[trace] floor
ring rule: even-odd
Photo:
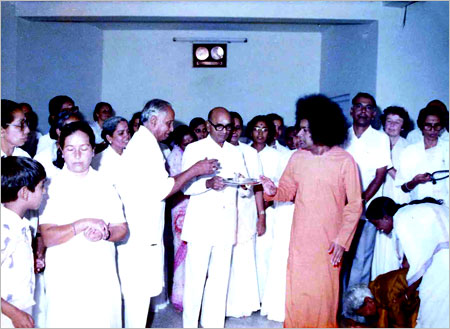
[[[182,328],[182,313],[175,311],[175,310],[170,303],[164,309],[160,310],[156,313],[150,314],[148,324],[147,322],[147,327],[156,328]],[[237,318],[227,317],[225,323],[225,328],[282,328],[284,323],[268,320],[265,316],[261,316],[259,312],[254,312],[250,317]]]

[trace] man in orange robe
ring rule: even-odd
[[[301,149],[293,154],[283,174],[277,188],[268,178],[261,176],[266,200],[288,201],[295,199],[295,208],[291,234],[287,274],[286,299],[286,315],[284,327],[337,327],[337,314],[339,295],[339,280],[340,266],[343,254],[350,246],[362,209],[361,188],[357,165],[351,155],[337,145],[341,145],[346,139],[348,125],[340,107],[335,103],[323,95],[312,95],[300,99],[297,103],[297,126]]]

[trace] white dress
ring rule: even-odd
[[[377,276],[400,268],[402,261],[396,251],[395,241],[392,237],[392,233],[388,235],[377,230],[375,241],[374,254],[372,264],[372,272],[371,276],[373,281]],[[400,204],[408,202],[408,195],[402,191],[399,187],[394,185],[394,179],[387,173],[385,182],[382,187],[383,195],[390,198]],[[392,166],[397,169],[402,151],[409,145],[406,139],[400,137],[391,152]]]
[[[283,202],[275,201],[275,213],[273,217],[273,228],[272,233],[273,239],[272,248],[270,253],[269,264],[264,294],[261,300],[261,315],[267,315],[268,320],[283,322],[285,318],[286,279],[286,275],[289,250],[290,236],[293,218],[294,206],[294,202]],[[290,150],[281,154],[278,171],[279,179],[282,175],[291,156],[296,150]]]
[[[102,137],[101,136],[102,129],[99,125],[97,121],[92,121],[94,122],[90,122],[89,124],[93,131],[95,136],[95,143],[98,144],[102,143],[104,141]]]
[[[231,269],[228,290],[226,315],[234,317],[250,316],[255,311],[260,310],[260,300],[259,296],[255,254],[255,241],[257,217],[257,211],[254,193],[252,193],[247,197],[238,197],[238,217],[237,242],[233,249]],[[247,177],[260,179],[258,177],[263,173],[257,150],[246,144],[240,143],[236,146],[240,149],[244,156],[246,165],[248,172],[243,174]]]
[[[258,280],[258,286],[260,298],[262,300],[265,290],[270,261],[270,257],[273,244],[274,232],[274,223],[276,215],[275,205],[272,205],[266,209],[266,231],[264,235],[256,237],[256,260]],[[273,148],[268,146],[267,146],[258,153],[261,161],[263,171],[263,175],[269,178],[277,185],[280,177],[279,170],[282,157],[281,153]]]
[[[426,150],[423,139],[417,143],[407,146],[401,154],[397,173],[395,181],[395,185],[398,187],[411,180],[418,174],[429,173],[440,170],[449,170],[449,145],[448,141],[438,139],[437,145]],[[410,193],[405,193],[413,200],[419,200],[429,196],[438,199],[444,199],[444,204],[449,205],[449,179],[447,178],[436,182],[436,184],[429,182],[417,185]]]
[[[105,150],[95,155],[92,161],[91,167],[97,170],[101,175],[105,176],[105,179],[115,185],[116,178],[120,173],[120,165],[121,155],[119,154],[109,145]]]
[[[397,236],[410,265],[406,278],[409,286],[422,277],[419,289],[420,307],[416,327],[421,328],[444,328],[449,326],[449,207],[427,203],[417,205],[411,205],[400,209],[394,216],[394,229]]]
[[[47,312],[47,327],[68,327],[109,327],[114,328],[121,327],[121,296],[115,257],[116,253],[114,243],[103,240],[92,242],[86,239],[84,234],[80,233],[68,241],[59,245],[48,248],[46,254],[46,268],[44,274],[48,307]],[[91,169],[85,177],[76,176],[65,167],[54,177],[48,191],[49,199],[43,213],[40,217],[40,224],[51,224],[64,225],[83,218],[99,218],[108,223],[125,223],[121,202],[112,185],[107,183],[95,170]]]

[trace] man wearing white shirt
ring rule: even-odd
[[[117,179],[116,186],[124,205],[125,214],[129,227],[129,236],[125,243],[118,246],[118,266],[124,303],[124,314],[125,328],[142,328],[146,326],[147,318],[151,297],[156,296],[161,292],[163,285],[164,252],[163,239],[165,199],[181,189],[183,185],[196,176],[212,173],[218,165],[216,160],[203,160],[195,163],[185,171],[174,177],[169,177],[165,167],[165,161],[159,146],[158,142],[166,139],[173,128],[173,124],[175,113],[170,103],[156,98],[146,103],[141,115],[142,128],[135,133],[123,153]]]
[[[266,220],[264,206],[262,186],[258,184],[251,189],[248,197],[238,198],[238,215],[237,238],[236,244],[233,249],[231,268],[228,290],[226,316],[236,317],[249,316],[255,311],[260,310],[260,299],[258,287],[255,252],[256,234],[261,237],[265,232]],[[255,148],[239,141],[242,132],[243,124],[242,117],[236,112],[230,112],[233,123],[233,130],[228,139],[231,144],[236,146],[243,154],[248,172],[248,177],[253,178],[259,178],[262,174],[262,165],[257,152]]]
[[[271,145],[270,146],[284,154],[291,154],[289,148],[283,145],[279,142],[280,137],[281,137],[283,132],[284,122],[283,118],[279,115],[275,113],[271,113],[267,115],[268,119],[272,121],[275,127],[275,134],[274,139]]]
[[[197,161],[206,157],[219,159],[221,167],[217,175],[200,176],[189,183],[184,190],[184,195],[190,195],[190,200],[186,212],[181,239],[188,243],[185,270],[185,287],[183,301],[183,327],[198,328],[200,309],[202,310],[200,324],[204,327],[220,328],[224,327],[227,292],[229,278],[232,249],[236,241],[237,213],[237,198],[241,195],[250,194],[239,187],[239,194],[236,186],[230,186],[226,185],[224,178],[233,178],[241,174],[247,177],[247,172],[242,154],[239,149],[225,141],[233,128],[229,112],[224,107],[216,107],[209,112],[207,124],[208,137],[188,145],[183,155],[182,169],[187,168]]]
[[[390,148],[390,144],[389,137],[385,134],[372,128],[370,124],[375,116],[376,106],[376,102],[373,96],[367,93],[359,92],[352,100],[352,107],[350,113],[353,119],[353,125],[349,129],[348,139],[345,148],[354,158],[358,165],[361,179],[363,203],[368,204],[370,200],[380,196],[382,191],[380,188],[384,181],[387,169],[391,167]],[[368,284],[370,280],[371,269],[376,233],[376,229],[366,221],[364,214],[358,224],[358,228],[353,239],[352,246],[344,261],[343,288],[343,294],[350,287],[355,284],[364,283]]]

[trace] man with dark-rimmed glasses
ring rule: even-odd
[[[198,177],[187,184],[184,190],[184,195],[190,195],[190,200],[186,212],[181,239],[188,243],[185,267],[185,287],[183,301],[183,327],[198,328],[200,309],[201,313],[200,323],[204,328],[209,327],[219,328],[224,327],[228,282],[229,278],[232,249],[236,241],[237,211],[237,197],[247,195],[249,192],[228,183],[225,178],[233,178],[242,175],[247,176],[247,172],[242,154],[237,148],[226,141],[228,136],[233,131],[233,124],[229,113],[224,107],[216,107],[210,111],[206,125],[209,135],[203,139],[188,145],[183,155],[183,170],[200,159],[211,158],[218,159],[220,165],[215,174]]]

